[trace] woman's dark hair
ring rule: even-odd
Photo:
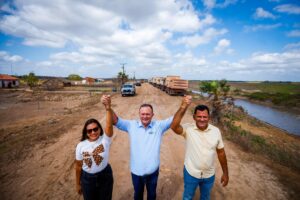
[[[103,130],[101,125],[98,121],[98,120],[91,118],[93,119],[90,119],[86,121],[82,131],[82,136],[81,141],[83,141],[88,138],[87,134],[87,130],[86,129],[89,124],[96,123],[98,126],[100,130],[100,136],[104,135],[103,134]]]
[[[201,111],[207,110],[209,116],[209,108],[205,105],[199,105],[195,107],[194,114],[195,115],[198,110]]]

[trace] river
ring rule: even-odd
[[[243,107],[247,112],[250,115],[258,119],[280,128],[292,134],[300,136],[300,116],[292,113],[286,112],[266,106],[253,103],[246,100],[237,99],[234,101],[235,105]]]

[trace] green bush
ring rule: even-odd
[[[80,75],[74,74],[70,74],[67,79],[70,80],[74,81],[78,81],[82,80],[82,77],[78,76]]]
[[[251,141],[255,144],[264,145],[266,145],[266,142],[264,138],[260,136],[256,135],[252,135]]]
[[[255,92],[250,94],[244,95],[247,97],[252,100],[265,101],[270,101],[274,104],[276,105],[295,106],[300,103],[300,94],[279,93],[267,93],[259,92]]]
[[[269,99],[270,97],[271,96],[267,93],[257,92],[253,92],[255,93],[252,93],[248,95],[245,96],[247,96],[251,99],[255,100],[264,101]]]
[[[33,72],[28,73],[30,74],[24,76],[23,79],[27,84],[30,88],[32,88],[36,86],[39,80]]]

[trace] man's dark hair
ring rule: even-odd
[[[198,110],[201,111],[207,110],[209,116],[209,113],[210,115],[209,108],[205,105],[199,105],[195,107],[194,114],[195,115]]]
[[[150,107],[153,113],[153,108],[151,104],[145,104],[147,103],[143,104],[142,104],[139,109],[139,110],[143,107]]]

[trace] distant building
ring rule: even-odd
[[[74,85],[79,85],[83,84],[82,81],[73,81],[72,79],[71,84]]]
[[[96,78],[96,82],[104,82],[105,80],[101,78]]]
[[[19,79],[15,77],[8,75],[4,74],[0,74],[0,88],[11,88],[18,87],[20,83]]]
[[[44,90],[58,90],[62,89],[66,86],[71,86],[71,82],[65,79],[55,78],[57,79],[49,79],[44,81],[41,86]]]
[[[84,84],[91,85],[95,83],[95,79],[90,77],[87,77],[82,80],[82,84]]]

